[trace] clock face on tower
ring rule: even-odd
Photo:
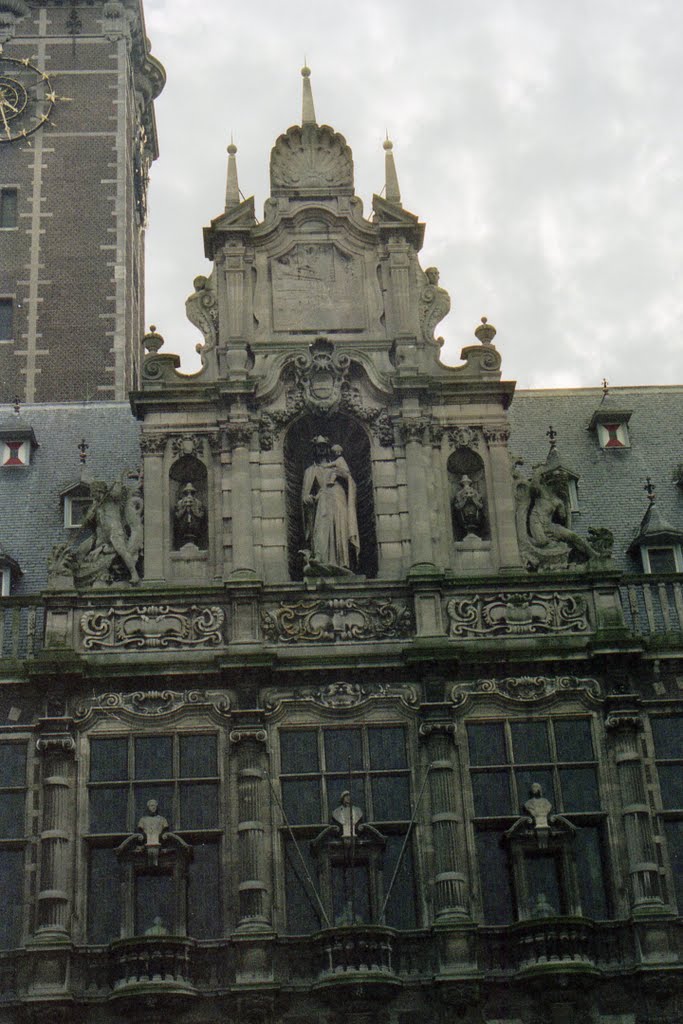
[[[57,98],[53,90],[48,77],[27,59],[20,60],[0,55],[0,143],[9,143],[26,138],[46,123]]]

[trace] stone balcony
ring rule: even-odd
[[[349,926],[326,930],[317,936],[315,962],[317,966],[317,979],[314,983],[314,988],[329,999],[343,998],[345,993],[353,992],[354,997],[388,999],[401,987],[401,981],[395,972],[393,962],[394,932],[386,928],[367,926]]]

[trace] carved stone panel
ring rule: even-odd
[[[452,598],[446,602],[446,611],[449,621],[449,637],[454,638],[466,638],[504,636],[524,636],[538,634],[584,634],[592,631],[586,598],[579,594],[529,591],[494,595],[473,594],[469,596]]]
[[[454,685],[451,691],[451,698],[456,705],[463,703],[470,694],[495,694],[516,702],[532,702],[557,694],[580,691],[585,691],[590,697],[597,698],[600,694],[600,684],[596,679],[589,677],[562,676],[558,677],[534,676],[518,676],[472,680]]]
[[[200,606],[142,605],[133,607],[111,607],[105,610],[89,609],[82,614],[80,621],[82,644],[85,650],[129,649],[150,650],[215,648],[224,644],[223,629],[226,614],[219,606]]]
[[[84,700],[76,707],[75,718],[79,721],[88,717],[97,712],[117,712],[124,711],[131,715],[147,718],[156,718],[165,716],[187,707],[197,708],[205,706],[211,707],[220,714],[227,715],[230,710],[230,699],[224,692],[196,690],[180,691],[165,689],[128,692],[105,692]]]
[[[261,621],[263,635],[267,641],[288,643],[305,642],[353,642],[370,640],[396,639],[412,634],[414,630],[413,616],[407,606],[380,599],[361,600],[347,599],[302,600],[291,604],[283,603],[277,608],[263,611]]]
[[[273,326],[276,331],[320,330],[325,331],[363,329],[366,325],[362,264],[359,258],[345,252],[332,242],[298,242],[286,253],[271,260]]]

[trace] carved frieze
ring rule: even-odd
[[[469,696],[477,694],[489,694],[501,696],[516,702],[531,702],[557,694],[579,691],[583,691],[593,698],[600,697],[600,684],[596,679],[589,677],[559,676],[555,677],[537,676],[520,676],[499,678],[474,680],[456,684],[451,688],[451,700],[457,705],[462,704]]]
[[[488,595],[475,594],[450,599],[446,603],[446,611],[449,621],[449,637],[456,638],[590,633],[591,627],[587,602],[583,595],[555,592],[527,591],[523,592]]]
[[[148,718],[161,717],[188,707],[208,706],[220,714],[227,715],[230,710],[230,700],[226,694],[219,692],[197,690],[179,691],[166,689],[129,692],[106,692],[82,701],[75,711],[75,720],[81,720],[90,716],[96,712],[110,712],[125,711],[131,715]]]
[[[262,611],[261,626],[264,638],[271,643],[322,642],[354,642],[372,640],[395,639],[411,635],[414,630],[413,616],[407,606],[380,599],[359,600],[351,599],[320,599],[281,604],[278,608]]]
[[[339,681],[327,684],[320,687],[306,687],[298,689],[282,689],[265,691],[264,706],[267,712],[271,713],[277,710],[283,702],[305,702],[322,708],[337,711],[352,710],[369,701],[385,698],[394,698],[413,708],[418,702],[418,697],[414,687],[402,684],[392,685],[381,684],[377,685],[362,685],[352,682]]]
[[[140,605],[134,606],[112,607],[105,610],[89,609],[81,615],[80,624],[83,647],[87,650],[129,649],[148,650],[213,648],[224,644],[223,629],[226,613],[219,606],[205,606]]]

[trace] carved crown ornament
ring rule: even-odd
[[[364,685],[353,682],[340,681],[325,684],[319,687],[306,687],[299,689],[275,689],[267,690],[264,695],[264,706],[266,713],[270,715],[278,713],[287,705],[312,706],[335,715],[345,712],[354,713],[359,707],[365,707],[368,703],[388,700],[397,701],[410,709],[418,706],[418,696],[415,688],[409,685],[368,684]]]
[[[190,690],[180,691],[166,689],[162,690],[140,690],[132,692],[109,692],[83,699],[76,709],[74,717],[77,722],[82,723],[93,717],[116,713],[122,713],[134,719],[160,719],[183,710],[208,710],[222,717],[229,716],[231,705],[230,697],[222,691],[202,690]]]
[[[591,677],[577,677],[569,676],[518,676],[470,680],[455,684],[450,690],[450,698],[456,707],[462,707],[471,697],[486,695],[496,696],[514,704],[528,704],[572,694],[579,694],[595,702],[600,701],[602,693],[599,681]]]

